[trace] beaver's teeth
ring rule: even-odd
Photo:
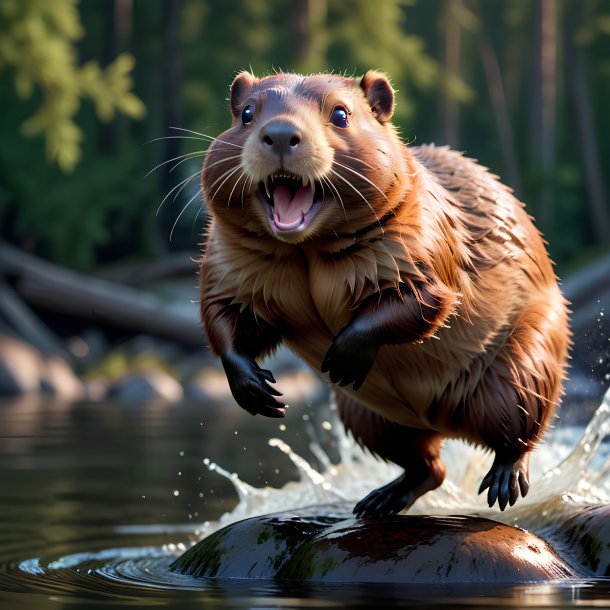
[[[264,186],[267,197],[271,200],[271,196],[269,184],[268,185],[269,176],[266,176],[264,180]]]
[[[303,188],[304,186],[306,189],[309,183],[309,178],[308,176],[303,176],[302,179]]]

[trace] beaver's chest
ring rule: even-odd
[[[282,331],[284,343],[317,371],[333,340],[340,330],[349,323],[360,300],[378,291],[380,282],[372,280],[365,272],[357,278],[354,274],[357,262],[346,257],[307,257],[300,255],[279,259],[264,259],[252,269],[246,281],[242,280],[237,291],[241,302],[251,304],[255,315]],[[434,388],[438,388],[439,379],[448,373],[439,369],[438,358],[429,354],[419,345],[404,345],[381,348],[373,368],[364,384],[353,396],[368,407],[404,424],[422,426],[418,413],[424,410],[433,399]],[[404,383],[406,370],[412,369],[414,361],[416,365],[406,387]],[[388,283],[387,279],[381,279],[381,286]]]

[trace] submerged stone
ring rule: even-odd
[[[315,582],[344,583],[350,582],[435,584],[539,582],[572,578],[577,575],[544,540],[529,532],[484,518],[470,516],[458,517],[397,516],[381,520],[362,520],[347,516],[305,517],[300,511],[252,518],[228,526],[212,534],[185,552],[171,567],[175,571],[201,578],[273,578]]]

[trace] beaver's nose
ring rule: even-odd
[[[271,121],[264,126],[260,133],[260,139],[264,149],[272,151],[281,156],[296,152],[302,139],[302,135],[300,129],[294,124],[288,121]]]

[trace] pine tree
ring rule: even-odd
[[[76,42],[85,35],[75,0],[0,0],[0,70],[10,70],[13,74],[16,94],[23,99],[31,98],[38,89],[41,95],[41,101],[37,111],[22,124],[22,131],[27,136],[44,135],[48,159],[65,171],[72,171],[81,158],[81,145],[84,135],[75,120],[82,98],[93,102],[98,118],[103,121],[111,121],[117,111],[133,118],[142,118],[146,111],[141,100],[131,92],[133,85],[130,73],[134,64],[133,56],[123,53],[103,69],[95,60],[79,65]]]

